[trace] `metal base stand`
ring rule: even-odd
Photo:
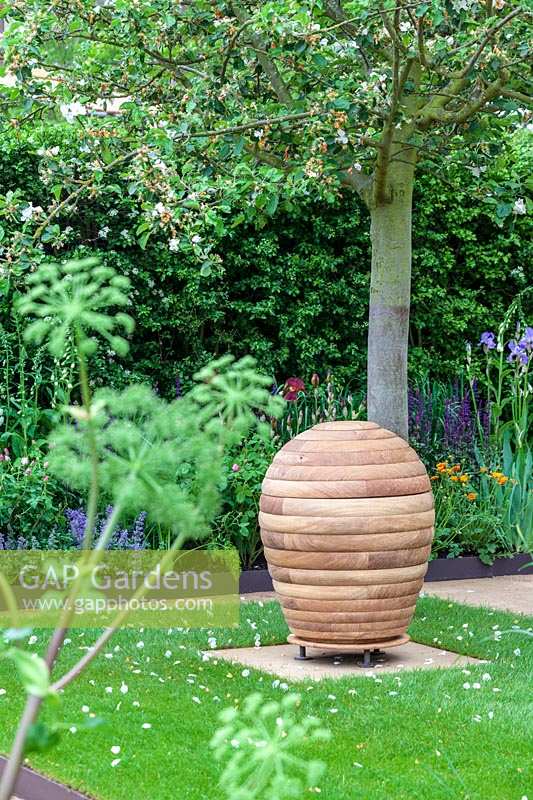
[[[312,657],[308,656],[306,646],[299,645],[299,654],[293,658],[298,661],[301,661],[312,660]]]
[[[299,661],[312,660],[312,656],[307,656],[307,648],[312,648],[320,651],[321,656],[328,655],[334,656],[334,663],[339,664],[349,655],[362,655],[362,658],[356,659],[355,665],[363,669],[371,669],[387,660],[382,648],[387,649],[409,643],[409,635],[398,636],[387,640],[346,643],[338,643],[325,641],[321,642],[308,641],[290,633],[288,643],[299,647],[299,653],[294,659]]]
[[[356,664],[359,668],[368,669],[376,667],[379,663],[383,663],[386,659],[385,653],[379,649],[371,650],[366,648],[363,652],[361,660],[356,660]]]
[[[370,669],[376,667],[379,663],[383,663],[386,659],[385,653],[379,649],[366,649],[362,651],[362,658],[360,659],[356,658],[355,663],[359,668]],[[313,660],[313,657],[307,654],[307,647],[303,645],[299,645],[299,650],[298,655],[294,656],[294,660],[303,661]],[[334,655],[335,663],[339,664],[344,661],[343,655]]]

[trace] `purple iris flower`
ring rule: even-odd
[[[526,328],[523,336],[519,343],[520,346],[524,349],[529,350],[533,349],[533,328],[528,326]]]
[[[490,331],[486,331],[481,335],[479,344],[484,346],[485,350],[490,350],[495,349],[497,345],[496,342],[494,333]]]
[[[510,354],[506,360],[511,363],[516,359],[520,361],[524,365],[528,365],[528,355],[521,342],[517,343],[514,339],[508,342],[508,349],[510,350]]]

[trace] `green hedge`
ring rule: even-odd
[[[100,362],[101,380],[118,384],[134,379],[150,380],[163,394],[172,394],[177,376],[186,382],[196,367],[217,352],[251,353],[280,382],[293,373],[308,378],[315,370],[323,375],[330,368],[342,383],[360,384],[364,381],[370,251],[368,214],[351,193],[336,206],[315,204],[307,197],[291,213],[278,211],[265,228],[235,227],[216,246],[224,261],[209,277],[200,276],[198,265],[181,253],[171,253],[166,242],[153,240],[142,251],[128,234],[135,226],[135,207],[124,186],[124,193],[110,195],[108,205],[83,199],[74,217],[59,220],[62,227],[73,226],[61,257],[82,243],[82,249],[97,252],[131,278],[137,327],[127,368],[115,364],[111,353]],[[482,330],[496,326],[514,294],[531,279],[531,223],[526,216],[516,216],[502,228],[492,221],[473,188],[472,178],[465,172],[463,189],[460,193],[434,175],[422,175],[417,182],[414,209],[413,301],[411,319],[411,372],[429,372],[441,378],[454,374],[463,360],[465,338],[475,340]],[[20,187],[26,200],[46,207],[50,190],[39,180],[39,148],[43,143],[75,148],[71,133],[56,127],[34,132],[31,139],[5,138],[0,145],[0,194]],[[3,297],[3,325],[9,330],[10,295]],[[98,235],[103,226],[110,228],[106,239]]]

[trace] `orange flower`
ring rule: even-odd
[[[497,481],[499,485],[503,485],[510,479],[506,476],[502,475],[503,476],[499,477]]]
[[[497,480],[502,477],[503,477],[503,473],[502,473],[498,471],[492,471],[490,474],[490,476],[496,480]]]
[[[438,474],[436,475],[431,476],[431,481],[435,481],[440,479],[439,478],[440,476]]]
[[[468,501],[475,501],[477,497],[477,493],[473,492],[469,492],[466,496]]]
[[[459,476],[459,479],[461,483],[467,483],[469,480],[469,475],[465,474],[461,474],[463,475]]]
[[[451,481],[458,482],[459,480],[458,476],[456,475],[452,475],[450,478]]]
[[[453,466],[452,469],[455,472],[459,472],[461,470],[461,466],[458,464],[457,464]]]
[[[436,464],[436,468],[438,472],[443,472],[446,470],[447,466],[447,462],[440,462]]]

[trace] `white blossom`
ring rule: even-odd
[[[76,101],[68,104],[60,104],[60,111],[62,115],[63,115],[67,122],[72,123],[74,122],[77,116],[82,116],[86,114],[86,107],[82,104]]]
[[[154,217],[158,216],[162,217],[165,215],[170,215],[170,211],[162,202],[158,202],[153,209],[152,214]]]
[[[514,204],[513,209],[513,213],[520,215],[526,215],[526,204],[524,198],[517,198]]]
[[[94,6],[93,11],[94,13],[98,14],[102,8],[103,8],[115,5],[115,0],[98,0],[98,3]]]
[[[175,238],[173,238],[169,240],[169,244],[168,246],[170,251],[175,252],[179,250],[179,239]]]
[[[22,209],[21,214],[21,220],[24,222],[31,220],[35,216],[40,214],[43,212],[43,208],[40,206],[33,206],[32,202],[30,202],[29,205]]]
[[[339,128],[336,135],[335,140],[339,143],[343,145],[344,145],[348,144],[349,140],[347,135],[345,131],[341,128]]]

